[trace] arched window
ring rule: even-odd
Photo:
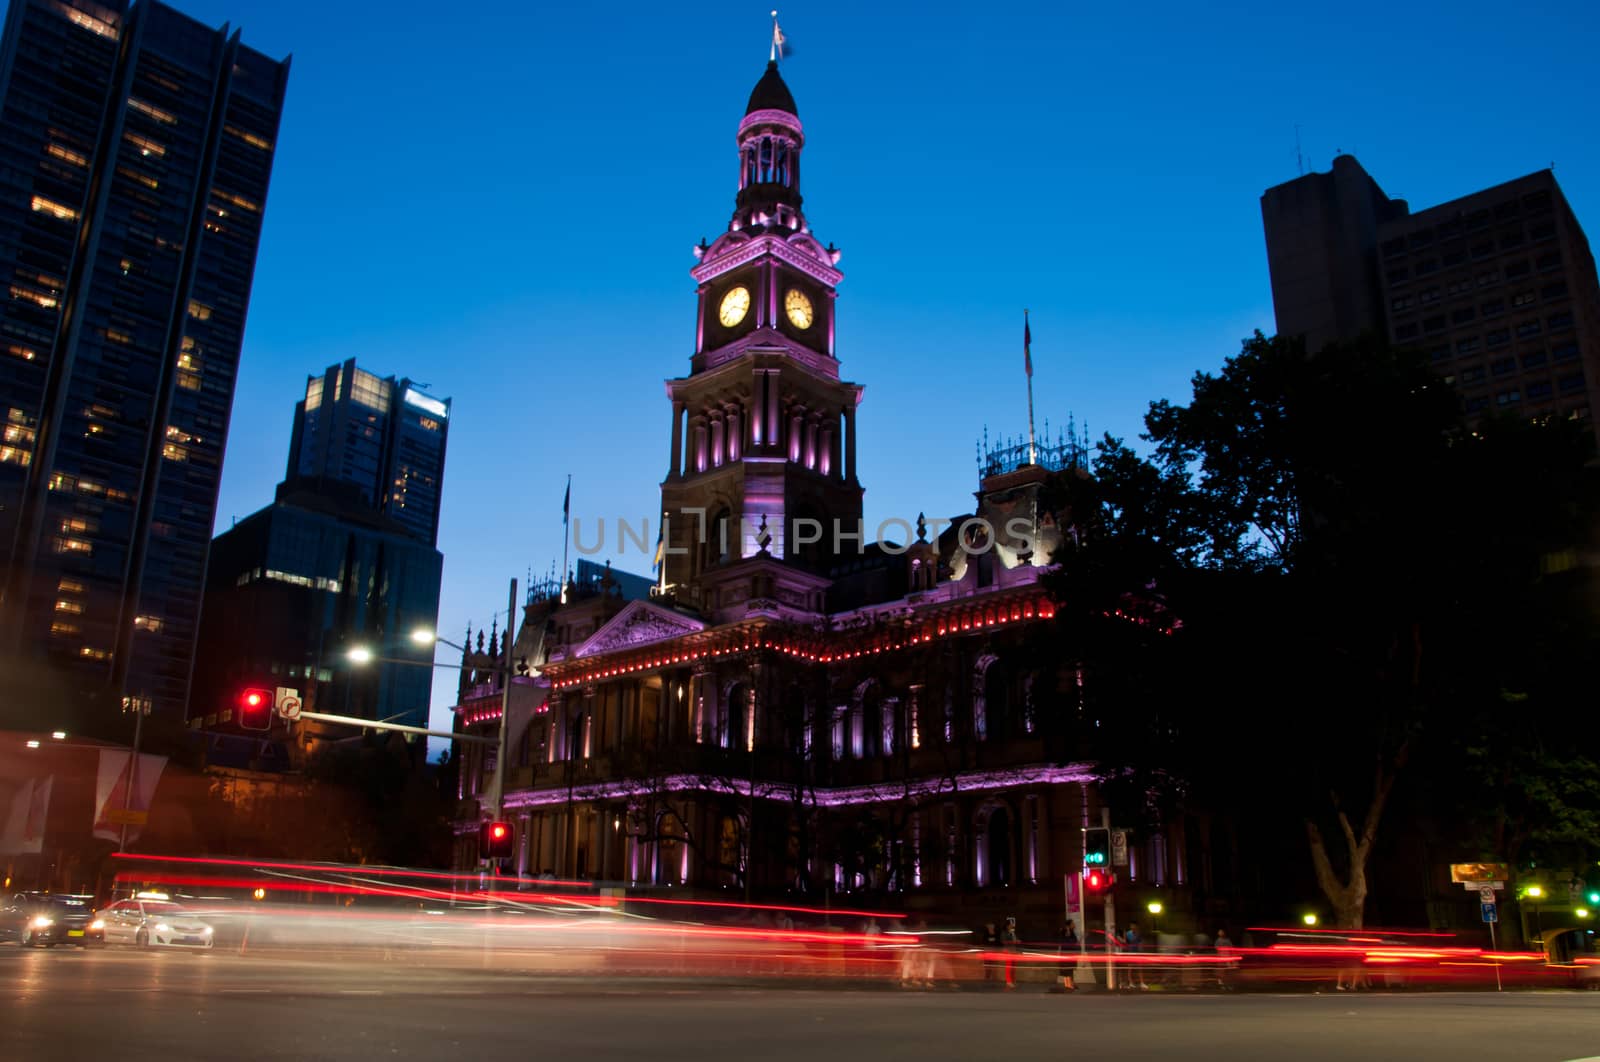
[[[984,676],[984,699],[989,734],[996,739],[1003,739],[1011,736],[1011,706],[1009,670],[996,660],[986,670]]]
[[[989,702],[991,683],[990,673],[996,671],[997,657],[992,654],[983,654],[978,660],[974,668],[972,683],[972,717],[973,735],[976,740],[983,741],[988,739],[993,730],[992,723],[994,717]]]
[[[882,700],[877,682],[869,678],[856,687],[852,701],[850,732],[851,753],[854,758],[865,758],[877,754],[881,733]]]
[[[749,686],[743,682],[737,682],[727,689],[719,722],[718,744],[730,749],[748,749],[753,747],[754,733],[753,707]]]
[[[980,811],[976,821],[975,876],[980,887],[1009,887],[1014,883],[1013,858],[1012,818],[1005,804],[986,804]]]
[[[804,688],[796,683],[788,687],[783,697],[782,722],[785,746],[790,752],[809,758],[813,743],[812,726]]]

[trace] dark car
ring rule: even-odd
[[[44,893],[19,893],[8,898],[0,909],[0,940],[16,940],[24,946],[48,946],[56,944],[70,944],[82,946],[105,943],[103,924],[95,916],[92,896]]]

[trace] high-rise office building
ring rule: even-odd
[[[38,696],[7,699],[22,718],[104,730],[129,696],[149,703],[157,714],[180,719],[187,699],[205,569],[247,308],[289,67],[242,45],[239,33],[207,27],[154,0],[12,0],[0,46],[0,266],[8,280],[0,308],[0,384],[6,427],[0,454],[0,546],[5,552],[0,648]]]
[[[1390,199],[1352,156],[1339,156],[1329,173],[1308,175],[1267,190],[1261,198],[1278,333],[1305,335],[1309,350],[1370,330],[1398,345],[1424,350],[1436,371],[1457,389],[1469,417],[1499,412],[1579,418],[1600,429],[1600,282],[1588,241],[1550,170],[1542,170],[1412,214],[1404,200]]]
[[[437,620],[443,558],[439,551],[372,506],[350,484],[328,483],[313,486],[302,480],[280,485],[275,501],[216,537],[212,545],[204,617],[189,717],[192,727],[228,729],[238,690],[257,687],[297,689],[308,709],[426,726],[431,691],[433,647],[416,645],[409,636],[417,628],[433,629]],[[353,666],[347,652],[358,645],[371,649],[377,659],[364,666]]]
[[[353,359],[328,368],[322,376],[308,377],[305,398],[297,405],[286,480],[318,480],[344,482],[355,487],[368,504],[388,515],[420,541],[436,544],[451,401],[433,397],[408,378],[380,377],[358,368]]]
[[[238,689],[267,686],[298,689],[309,709],[425,725],[430,700],[432,647],[413,643],[410,633],[436,624],[443,558],[435,546],[451,400],[432,397],[410,381],[366,373],[351,360],[308,379],[305,397],[296,404],[287,473],[273,504],[238,522],[212,542],[199,661],[188,715],[191,727],[226,730]],[[367,666],[352,667],[346,652],[355,646],[369,647],[379,659]]]

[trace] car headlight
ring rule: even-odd
[[[41,915],[33,918],[29,924],[31,928],[38,929],[42,929],[50,927],[53,923],[53,919]]]
[[[207,925],[202,931],[203,935],[210,936],[213,932],[213,927]]]
[[[89,929],[94,930],[103,930],[105,926],[104,920],[96,919],[89,924]]]
[[[155,932],[164,933],[170,932],[171,928],[169,924],[163,923],[158,923],[154,926]]]

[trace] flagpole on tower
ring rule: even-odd
[[[563,555],[562,570],[560,576],[560,592],[559,599],[562,604],[567,603],[568,577],[568,552],[570,540],[569,526],[571,489],[571,475],[569,473],[563,505]]]
[[[773,22],[773,29],[769,61],[776,62],[782,58],[783,54],[784,37],[779,27],[778,20],[778,12],[773,8],[771,15]]]
[[[1028,408],[1028,451],[1030,464],[1037,464],[1037,453],[1035,437],[1034,408],[1032,389],[1032,381],[1033,369],[1031,359],[1031,329],[1028,318],[1029,311],[1025,307],[1025,331],[1024,335],[1025,369],[1027,380]]]

